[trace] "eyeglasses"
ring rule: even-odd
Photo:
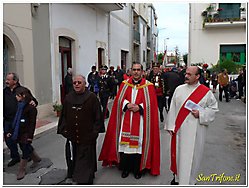
[[[82,84],[82,82],[80,81],[74,81],[73,83],[74,85],[78,84]]]
[[[134,69],[134,68],[131,70],[136,71],[141,71],[141,69]]]

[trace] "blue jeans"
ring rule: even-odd
[[[6,134],[9,133],[10,129],[11,131],[12,122],[4,120],[4,136],[7,147],[10,149],[10,157],[15,160],[16,159],[20,159],[20,156],[18,151],[17,142],[12,140],[11,138],[7,138]]]

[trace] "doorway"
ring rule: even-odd
[[[65,77],[67,73],[67,70],[70,66],[72,69],[72,62],[71,58],[72,54],[71,49],[71,40],[70,40],[65,37],[59,37],[59,45],[60,63],[60,88],[61,102],[65,101],[64,100],[65,94]]]
[[[98,48],[98,71],[100,71],[100,69],[103,64],[104,50],[103,48]]]
[[[124,72],[126,72],[127,66],[127,58],[128,52],[127,51],[121,50],[121,67]]]

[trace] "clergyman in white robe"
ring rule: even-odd
[[[179,182],[179,185],[192,185],[196,183],[198,175],[198,171],[203,153],[205,140],[205,136],[208,126],[215,118],[215,114],[218,110],[218,105],[216,100],[212,92],[208,91],[204,97],[200,100],[199,105],[204,108],[199,111],[199,118],[195,118],[190,112],[186,118],[177,133],[176,144],[176,153],[177,171],[176,182]],[[193,85],[185,84],[178,86],[175,91],[173,95],[169,113],[168,112],[167,120],[165,126],[165,130],[174,131],[175,127],[175,121],[177,117],[178,113],[185,101],[191,94],[200,84],[199,82]]]

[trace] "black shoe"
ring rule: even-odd
[[[20,162],[20,159],[13,159],[8,163],[8,167],[14,166],[16,164]]]
[[[99,131],[99,133],[105,133],[105,127],[101,127]]]
[[[133,176],[137,179],[140,179],[142,175],[141,173],[138,173]]]
[[[164,120],[164,118],[162,114],[160,114],[160,121],[163,122]]]
[[[175,177],[170,183],[172,185],[179,185],[179,183],[175,181]]]
[[[109,117],[109,113],[110,112],[106,113],[105,119],[108,119]]]
[[[121,177],[124,178],[128,177],[129,176],[129,172],[127,171],[123,171]]]

